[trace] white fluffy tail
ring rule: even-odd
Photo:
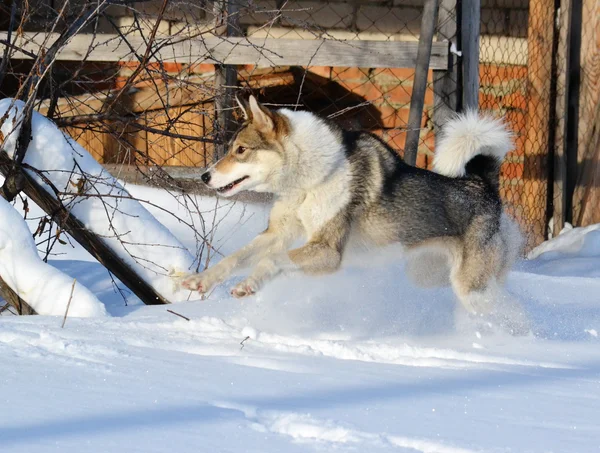
[[[479,154],[495,158],[498,164],[503,160],[505,155],[513,148],[512,135],[501,120],[488,116],[481,116],[475,111],[468,111],[458,115],[446,123],[442,129],[441,136],[437,142],[433,164],[433,170],[440,174],[451,177],[460,177],[466,175],[466,167],[469,161]]]

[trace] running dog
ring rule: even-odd
[[[201,273],[186,276],[181,280],[184,287],[204,294],[226,279],[239,267],[251,267],[251,275],[231,289],[232,296],[242,297],[254,294],[268,281],[283,271],[299,270],[309,274],[328,274],[338,269],[350,238],[357,238],[375,247],[399,242],[406,251],[433,250],[442,257],[440,262],[447,269],[446,276],[433,284],[449,281],[457,297],[470,313],[488,312],[493,299],[518,253],[520,236],[515,224],[504,214],[499,194],[499,169],[504,156],[512,147],[512,138],[502,121],[470,112],[458,115],[447,123],[438,138],[432,171],[416,168],[404,163],[395,151],[376,136],[363,132],[346,131],[335,124],[310,112],[268,109],[251,96],[248,102],[239,102],[245,121],[231,142],[228,153],[200,176],[204,183],[222,196],[228,197],[245,190],[274,193],[276,200],[271,211],[267,229],[247,245]],[[300,247],[289,250],[300,238],[306,242]]]

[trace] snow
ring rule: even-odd
[[[278,278],[256,296],[242,301],[230,297],[228,290],[241,276],[214,290],[208,299],[169,306],[143,306],[131,295],[125,304],[104,270],[79,248],[62,247],[50,263],[89,287],[114,317],[70,318],[63,330],[56,317],[0,317],[0,452],[73,452],[303,452],[324,451],[357,452],[516,452],[592,452],[600,449],[600,274],[600,239],[593,230],[586,231],[580,249],[554,250],[531,260],[521,260],[508,277],[508,290],[521,302],[531,322],[533,335],[516,338],[475,323],[455,327],[454,298],[449,288],[423,289],[413,286],[404,273],[404,264],[393,249],[374,252],[356,252],[338,273],[324,277],[289,276]],[[197,196],[193,201],[203,213],[213,212],[219,227],[213,244],[223,253],[229,253],[266,227],[267,207],[223,201],[216,211],[216,200]],[[128,185],[130,194],[183,214],[184,206],[164,191]],[[194,247],[195,239],[188,229],[163,210],[146,206],[186,247]],[[189,322],[166,311],[167,307],[187,317]]]
[[[600,254],[600,224],[596,224],[585,227],[574,228],[571,224],[567,223],[558,236],[547,241],[541,244],[529,252],[528,259],[534,259],[540,257],[547,259],[560,254],[568,254],[573,255],[578,254],[582,256],[595,256]]]
[[[46,263],[39,257],[36,246],[31,233],[23,218],[4,198],[0,197],[0,275],[7,285],[41,315],[65,315],[67,305],[70,299],[68,315],[82,317],[97,317],[106,315],[105,306],[86,288],[79,283],[73,284],[73,279],[57,269]]]
[[[172,302],[189,299],[189,291],[182,291],[170,275],[183,273],[196,268],[196,260],[188,250],[136,200],[132,199],[122,185],[114,178],[80,145],[62,132],[47,118],[34,111],[32,121],[32,138],[23,162],[39,170],[44,170],[44,174],[58,190],[64,193],[61,198],[72,214],[90,230],[102,237],[105,243],[161,295]],[[4,98],[0,103],[0,119],[8,112],[7,116],[0,126],[4,142],[3,147],[11,158],[15,152],[24,102]],[[41,177],[29,171],[50,194],[54,193]]]

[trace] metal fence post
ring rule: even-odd
[[[433,70],[433,79],[434,101],[433,117],[434,131],[437,133],[453,113],[458,111],[462,97],[462,93],[459,82],[459,46],[458,25],[460,17],[460,4],[458,0],[441,0],[438,17],[437,41],[446,41],[450,47],[448,67],[448,70]]]
[[[234,104],[234,91],[237,84],[237,67],[234,65],[215,65],[215,123],[217,134],[217,139],[215,145],[215,153],[212,160],[217,160],[227,152],[227,144],[233,132],[233,123],[232,112]],[[219,0],[214,3],[215,23],[216,33],[224,37],[239,35],[239,0]]]
[[[463,0],[461,4],[462,13],[461,18],[462,57],[463,67],[463,109],[477,109],[479,104],[479,53],[480,19],[480,0]]]
[[[404,152],[404,161],[413,167],[416,163],[420,133],[420,128],[422,119],[425,93],[427,88],[427,82],[433,37],[437,24],[439,0],[425,0],[421,25],[421,32],[419,42],[411,102],[406,140]]]

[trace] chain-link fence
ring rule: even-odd
[[[527,246],[534,246],[545,238],[548,219],[547,206],[548,155],[550,134],[550,112],[552,61],[552,28],[554,9],[530,11],[528,1],[513,0],[509,2],[495,0],[488,3],[489,9],[482,10],[480,66],[480,105],[482,109],[494,111],[505,118],[515,135],[515,149],[508,156],[502,168],[501,191],[506,205],[512,216],[518,220],[525,234]]]
[[[163,0],[143,2],[95,3],[96,12],[76,33],[37,90],[37,110],[51,117],[102,163],[162,184],[179,185],[182,175],[191,176],[180,167],[206,167],[220,155],[237,116],[231,96],[251,92],[267,105],[311,110],[338,121],[347,128],[368,130],[381,137],[402,155],[405,143],[415,70],[416,45],[421,35],[424,0],[398,1],[361,0],[345,1],[266,0],[192,1]],[[480,66],[480,107],[505,117],[516,136],[516,147],[502,168],[501,192],[509,211],[520,223],[530,247],[546,238],[550,218],[556,214],[551,202],[554,189],[554,150],[559,148],[562,116],[557,107],[567,86],[561,68],[561,47],[557,48],[556,9],[553,1],[483,0],[481,7]],[[7,1],[0,23],[0,30],[15,29],[10,61],[6,64],[0,87],[3,96],[18,96],[31,87],[28,83],[37,49],[48,46],[90,7],[90,2],[32,1],[20,4],[14,15]],[[420,131],[417,165],[429,168],[434,150],[435,133],[448,111],[460,108],[460,16],[456,0],[440,0],[432,54]],[[584,44],[589,47],[598,33],[588,26]],[[581,116],[594,117],[594,103],[587,103]],[[585,0],[588,16],[596,0]],[[433,53],[445,47],[446,53],[435,60]],[[334,51],[327,47],[332,43],[344,45]],[[580,141],[588,140],[584,129]],[[401,48],[403,53],[388,53]]]
[[[350,50],[355,42],[411,43],[414,58],[422,19],[422,2],[340,1],[295,1],[182,2],[176,1],[136,3],[129,6],[110,6],[84,32],[96,37],[90,44],[91,50],[120,40],[120,62],[112,53],[110,61],[99,61],[100,57],[86,55],[86,49],[81,49],[81,61],[60,61],[54,66],[52,81],[41,90],[43,101],[39,106],[41,113],[51,113],[56,122],[105,164],[133,164],[139,166],[207,166],[219,153],[214,150],[226,137],[221,131],[225,126],[215,116],[215,103],[230,91],[256,93],[264,104],[311,110],[336,120],[348,128],[368,130],[380,136],[401,153],[404,147],[414,75],[414,63],[396,66],[393,56],[381,52],[376,67],[323,65],[303,56],[297,60],[308,64],[279,64],[277,51],[261,46],[261,40],[332,41],[345,43]],[[259,47],[261,60],[234,66],[234,82],[225,83],[214,75],[222,70],[217,57],[211,60],[206,57],[215,41],[207,41],[219,36],[224,42],[235,36],[252,39],[251,43],[237,41],[238,48]],[[429,73],[420,141],[418,165],[429,166],[434,146],[434,72]],[[456,31],[455,2],[443,1],[440,10],[439,28],[434,40],[454,40]],[[206,51],[158,62],[154,52],[190,38]],[[2,87],[3,95],[14,95],[29,67],[27,60],[12,65],[10,77]],[[57,11],[45,5],[27,25],[32,32],[43,27]],[[454,93],[446,87],[440,98],[453,97]],[[231,102],[224,108],[217,103],[217,111],[232,108]]]

